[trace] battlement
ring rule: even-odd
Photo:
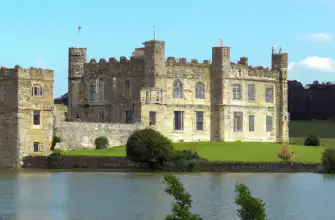
[[[110,65],[119,64],[127,64],[131,62],[132,60],[133,59],[128,60],[125,56],[120,56],[119,60],[118,60],[114,57],[109,58],[107,63],[106,58],[100,58],[98,63],[95,58],[93,58],[86,64],[92,65],[90,66],[99,65],[101,67]]]
[[[200,64],[197,59],[192,59],[191,62],[188,62],[186,58],[179,58],[177,62],[177,59],[174,57],[168,57],[166,63],[166,65],[171,66],[197,66],[201,67],[208,66],[212,63],[208,60],[203,60],[202,64],[201,62]]]
[[[38,78],[42,79],[53,80],[54,75],[54,71],[52,70],[39,68],[33,67],[28,68],[24,68],[16,64],[14,68],[10,68],[4,67],[4,66],[0,68],[0,77],[3,78],[7,78],[5,77],[12,78],[17,78],[15,77],[22,78]]]
[[[69,47],[69,55],[72,56],[86,56],[87,48],[75,48],[71,47],[70,49]]]

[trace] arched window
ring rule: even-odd
[[[197,82],[195,86],[196,87],[195,90],[195,95],[196,99],[204,99],[204,83],[200,82]]]
[[[182,83],[179,79],[178,79],[174,81],[173,86],[173,98],[184,98],[183,84]]]
[[[104,122],[105,121],[105,117],[104,112],[103,110],[100,110],[99,117],[100,122]]]

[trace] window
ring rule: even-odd
[[[175,111],[174,114],[174,130],[184,130],[184,112],[182,111]]]
[[[150,95],[149,91],[146,91],[146,101],[149,101],[150,99],[149,95]]]
[[[105,120],[105,115],[103,110],[100,110],[99,114],[99,118],[100,122],[104,122]]]
[[[205,113],[201,111],[197,111],[196,114],[196,130],[199,131],[203,131],[204,129],[204,114],[202,113]]]
[[[159,103],[160,99],[160,93],[158,91],[156,94],[156,101],[158,101]]]
[[[98,84],[99,88],[98,86],[99,101],[104,101],[105,99],[104,94],[105,80],[103,79],[99,79]]]
[[[76,115],[76,119],[79,119],[80,118],[78,112]]]
[[[256,89],[254,84],[249,84],[248,87],[248,101],[251,102],[255,102],[256,100]]]
[[[255,116],[253,115],[249,115],[249,132],[254,132],[255,130]]]
[[[266,131],[268,132],[272,131],[272,116],[266,116]]]
[[[33,85],[32,90],[32,96],[42,96],[42,87],[39,85]]]
[[[197,82],[196,84],[195,93],[196,99],[204,99],[204,83],[200,82]]]
[[[234,127],[234,132],[239,132],[243,131],[243,113],[241,112],[235,112],[233,113]]]
[[[108,98],[108,86],[107,79],[105,79],[104,82],[104,86],[103,91],[104,95],[102,96],[104,96],[104,100],[108,100],[109,96]]]
[[[173,98],[184,98],[183,84],[182,83],[179,79],[178,79],[174,81],[173,86]]]
[[[40,111],[33,111],[33,125],[40,125]]]
[[[130,96],[130,79],[126,79],[125,82],[125,95],[126,97]]]
[[[265,100],[268,104],[269,103],[273,102],[273,87],[266,87],[265,96]]]
[[[34,142],[33,144],[33,148],[34,152],[39,152],[39,142]]]
[[[149,114],[149,124],[152,125],[156,125],[156,112],[152,111],[150,111]]]
[[[91,82],[89,86],[89,90],[90,96],[89,94],[90,101],[94,101],[95,99],[95,94],[96,90],[95,92],[96,86],[96,82],[92,81]]]
[[[132,123],[132,111],[126,111],[126,123],[128,124]]]
[[[232,90],[233,94],[233,99],[238,100],[242,99],[241,98],[241,86],[238,84],[233,84]]]

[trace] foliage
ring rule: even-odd
[[[126,153],[127,157],[136,162],[144,162],[155,161],[161,163],[167,160],[169,153],[171,153],[173,149],[173,145],[170,139],[166,137],[159,132],[151,128],[146,128],[144,129],[135,131],[128,139],[126,146]]]
[[[200,216],[196,214],[191,214],[190,209],[192,205],[191,195],[187,192],[186,192],[184,187],[183,185],[177,177],[170,175],[166,175],[164,178],[164,183],[168,184],[167,185],[167,189],[166,187],[165,192],[174,197],[176,201],[177,202],[173,203],[172,214],[167,215],[165,219],[166,220],[203,220]]]
[[[108,138],[104,136],[99,136],[101,137],[96,138],[94,143],[95,143],[96,150],[97,149],[103,149],[108,147],[109,143]]]
[[[191,172],[189,171],[202,171],[204,165],[208,164],[208,160],[201,158],[197,153],[190,150],[185,150],[183,151],[174,151],[170,153],[168,159],[164,164],[164,170],[167,171],[176,171],[180,172],[185,171]]]
[[[305,146],[319,146],[320,144],[320,142],[319,137],[318,139],[315,135],[311,134],[308,134],[308,135],[305,140],[304,143]]]
[[[63,140],[61,138],[57,136],[53,136],[52,141],[51,151],[52,150],[53,150],[56,144],[61,142]]]
[[[335,149],[333,148],[326,148],[323,153],[322,155],[321,162],[324,168],[324,171],[327,173],[335,173]]]
[[[265,208],[265,204],[261,199],[252,197],[250,191],[246,185],[237,183],[235,186],[235,191],[237,195],[236,194],[235,203],[239,206],[240,206],[238,210],[238,216],[239,216],[241,220],[265,220],[266,218]]]
[[[61,150],[53,150],[51,154],[49,155],[52,156],[61,156],[62,152]]]
[[[286,145],[281,147],[279,153],[278,151],[278,156],[281,160],[285,161],[289,161],[293,156],[293,152],[292,154],[289,150],[289,147]]]

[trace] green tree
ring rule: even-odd
[[[239,216],[241,220],[265,220],[266,218],[265,208],[265,204],[261,199],[252,197],[250,191],[246,185],[244,184],[238,184],[238,182],[235,186],[235,191],[237,194],[235,199],[235,203],[239,206],[240,206],[238,210],[238,216]]]
[[[174,197],[176,201],[177,202],[173,203],[172,214],[167,215],[165,219],[166,220],[203,220],[200,216],[196,214],[192,214],[190,211],[191,206],[192,208],[192,204],[191,195],[187,192],[186,192],[184,187],[183,185],[178,178],[172,175],[168,175],[164,176],[164,181],[167,185],[165,192]]]

